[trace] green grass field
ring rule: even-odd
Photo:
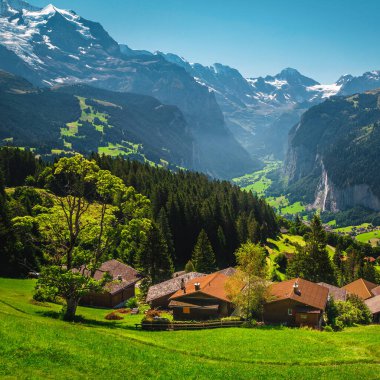
[[[339,333],[329,333],[303,329],[271,328],[251,329],[237,328],[193,331],[153,332],[135,330],[134,323],[140,322],[141,316],[126,316],[123,321],[107,321],[103,318],[109,310],[79,307],[78,314],[83,317],[82,323],[68,323],[52,317],[59,309],[58,305],[33,303],[30,298],[35,281],[0,279],[0,377],[6,379],[78,379],[128,379],[258,379],[378,379],[380,367],[380,326],[372,326],[351,328]]]
[[[378,231],[373,231],[357,235],[356,238],[359,241],[365,243],[370,243],[375,246],[377,246],[377,243],[380,239],[380,231],[376,230]]]

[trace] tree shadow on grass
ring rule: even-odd
[[[87,318],[80,315],[77,315],[73,321],[66,321],[69,323],[74,323],[83,325],[87,327],[104,327],[112,329],[119,329],[132,330],[136,331],[135,327],[128,325],[121,324],[120,322],[114,321],[103,321]],[[57,311],[39,311],[36,313],[41,316],[50,318],[64,321],[63,317],[61,312]]]

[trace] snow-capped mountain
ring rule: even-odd
[[[238,140],[247,150],[255,155],[264,156],[273,153],[281,159],[286,150],[287,134],[290,128],[298,121],[301,114],[310,107],[339,92],[344,82],[325,85],[303,75],[293,68],[286,68],[276,75],[256,78],[244,78],[239,71],[228,66],[217,63],[211,66],[206,66],[196,63],[190,63],[185,59],[174,54],[167,54],[160,52],[154,53],[163,57],[167,60],[184,68],[199,83],[215,93],[217,101],[223,112],[228,127]]]
[[[13,0],[2,0],[0,19],[0,69],[22,76],[37,86],[52,86],[66,84],[83,83],[109,90],[123,92],[133,92],[153,96],[164,104],[176,106],[182,111],[194,140],[192,169],[204,171],[214,176],[225,177],[241,175],[258,167],[226,127],[222,113],[215,99],[215,94],[200,84],[182,68],[167,61],[161,56],[134,52],[113,40],[100,24],[84,19],[72,11],[65,10],[49,5],[42,9],[31,6],[25,2]],[[228,157],[221,153],[226,151],[230,152]]]
[[[380,87],[380,71],[367,72],[359,77],[344,75],[334,84],[321,84],[291,68],[284,69],[277,75],[245,79],[238,70],[219,63],[209,66],[189,62],[175,54],[134,50],[113,40],[100,24],[84,19],[72,11],[62,10],[50,5],[42,9],[32,6],[21,0],[0,0],[0,69],[22,76],[38,86],[52,86],[60,84],[84,83],[114,91],[133,92],[154,96],[163,103],[178,106],[185,115],[197,143],[195,148],[194,168],[212,173],[238,170],[244,172],[253,166],[252,157],[272,155],[282,158],[286,150],[288,130],[298,122],[301,114],[311,107],[334,95],[345,95]],[[231,157],[221,161],[220,151],[231,151]],[[248,156],[235,140],[239,142],[251,155],[251,161]],[[219,145],[214,150],[209,144]],[[226,144],[231,148],[226,150]]]

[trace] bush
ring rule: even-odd
[[[243,319],[241,317],[237,316],[229,316],[231,317],[227,317],[221,318],[221,321],[242,321]]]
[[[323,330],[323,331],[328,332],[333,332],[334,330],[330,325],[326,325]]]
[[[143,319],[143,321],[153,321],[155,317],[156,318],[157,318],[161,316],[161,312],[155,309],[151,309],[147,311]]]
[[[359,297],[355,295],[349,295],[347,301],[348,302],[354,306],[358,311],[358,321],[355,323],[364,324],[368,324],[372,322],[372,315],[370,311],[364,301]]]
[[[124,318],[118,314],[117,313],[115,310],[114,312],[112,312],[106,315],[105,318],[107,320],[121,320]]]
[[[138,307],[138,303],[137,299],[133,297],[134,298],[129,298],[125,303],[125,307],[131,309],[136,308]]]

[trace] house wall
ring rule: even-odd
[[[228,302],[206,295],[202,293],[197,293],[196,296],[193,294],[187,296],[185,295],[175,300],[200,306],[215,305],[219,305],[218,309],[211,309],[183,308],[177,307],[173,308],[173,315],[174,319],[179,320],[200,320],[215,319],[228,316],[232,313],[233,309],[232,305]]]
[[[169,294],[151,301],[149,304],[151,308],[156,308],[169,309],[168,304],[169,306],[170,298],[175,292],[173,292]]]
[[[108,292],[98,293],[91,293],[82,298],[80,302],[81,305],[99,307],[112,308],[121,303],[129,299],[130,298],[135,297],[135,287],[136,286],[132,285],[126,288],[121,291],[113,295]]]
[[[289,326],[294,326],[307,325],[315,327],[320,327],[320,320],[323,313],[313,314],[305,313],[297,313],[295,309],[298,307],[306,306],[298,302],[289,299],[268,303],[264,307],[264,320],[266,323],[281,324],[285,324]],[[289,316],[289,309],[293,312]],[[308,316],[304,319],[305,314]]]

